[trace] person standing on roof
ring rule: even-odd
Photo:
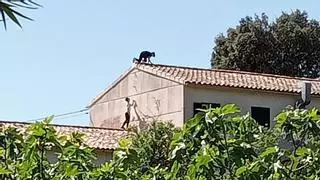
[[[125,124],[127,129],[128,128],[130,121],[130,114],[131,108],[134,104],[135,103],[130,104],[130,98],[126,97],[125,100],[127,103],[127,111],[125,113],[125,120],[121,127],[122,129],[126,129],[124,128]]]

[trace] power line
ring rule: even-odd
[[[88,111],[88,108],[84,108],[86,109],[82,109],[77,111],[73,111],[69,112],[56,115],[53,116],[56,118],[66,116],[74,114],[76,114]],[[37,121],[45,119],[47,116],[46,116],[44,117],[43,117],[35,119],[27,120],[28,122],[31,121]]]
[[[78,114],[64,117],[60,117],[53,119],[56,120],[68,119],[81,116],[88,114],[88,112],[86,112],[84,113]]]

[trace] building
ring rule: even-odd
[[[97,158],[95,164],[101,164],[112,159],[112,154],[115,149],[118,145],[120,138],[126,136],[127,132],[119,129],[103,128],[94,127],[80,126],[57,125],[53,125],[56,131],[58,136],[63,135],[68,135],[74,132],[78,132],[84,134],[84,143],[94,150]],[[30,123],[10,121],[0,121],[0,126],[12,126],[18,129],[19,131],[24,132]],[[48,157],[50,162],[55,162],[57,159],[55,152],[48,152]]]
[[[118,145],[119,140],[129,133],[120,128],[125,119],[125,112],[130,111],[130,125],[136,125],[141,128],[147,121],[156,120],[172,121],[177,126],[181,126],[198,111],[198,108],[216,107],[231,103],[237,104],[241,108],[242,112],[250,112],[252,116],[262,125],[269,126],[273,125],[273,118],[284,108],[289,105],[294,106],[298,100],[312,98],[308,108],[315,107],[320,108],[320,80],[316,79],[298,78],[276,75],[227,70],[213,69],[205,69],[155,64],[135,64],[130,68],[105,90],[95,98],[92,101],[89,105],[91,126],[81,126],[53,125],[59,135],[67,135],[73,132],[79,132],[84,134],[84,143],[95,150],[97,157],[96,163],[99,164],[111,160],[113,152]],[[0,121],[0,126],[7,125],[14,126],[23,132],[30,123],[18,122]],[[50,152],[50,160],[53,161],[56,159],[54,152]],[[125,101],[126,97],[130,99],[129,104]]]
[[[289,105],[294,106],[297,101],[301,98],[301,91],[306,92],[306,96],[311,98],[311,103],[306,107],[320,107],[320,84],[319,80],[313,79],[289,77],[285,76],[219,69],[205,69],[155,64],[138,64],[133,66],[122,75],[108,88],[96,97],[88,106],[90,110],[91,125],[95,127],[120,128],[125,119],[125,113],[127,110],[127,103],[124,98],[129,97],[131,105],[130,114],[131,124],[142,126],[150,119],[170,120],[177,126],[181,126],[196,113],[198,108],[215,107],[230,103],[238,104],[243,112],[249,112],[261,125],[270,126],[274,124],[273,119],[281,110]],[[305,84],[311,86],[311,91],[308,95],[308,89],[303,89]]]

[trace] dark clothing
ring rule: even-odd
[[[130,116],[128,112],[126,112],[125,115],[125,121],[130,121]]]
[[[125,120],[122,126],[123,129],[126,124],[127,129],[128,128],[130,120],[130,115],[127,111],[125,114]]]

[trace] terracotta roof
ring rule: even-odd
[[[181,84],[187,85],[191,84],[195,85],[199,85],[232,87],[250,89],[273,91],[295,93],[300,93],[301,81],[308,81],[312,83],[312,94],[316,95],[320,95],[320,80],[318,79],[301,78],[277,75],[269,74],[257,73],[241,71],[230,70],[216,69],[209,69],[189,67],[155,64],[146,64],[142,63],[133,66],[132,68],[127,71],[107,89],[101,93],[92,101],[88,107],[92,106],[96,102],[113,87],[125,77],[134,69],[136,69],[161,77],[168,79]]]
[[[106,150],[114,150],[118,145],[118,141],[119,141],[121,137],[123,137],[127,135],[127,131],[122,130],[120,129],[100,128],[96,127],[80,126],[58,125],[53,125],[58,135],[67,135],[72,133],[73,132],[79,132],[84,134],[84,142],[90,147],[95,149]],[[9,125],[17,128],[21,131],[23,132],[30,124],[30,123],[21,122],[7,121],[0,121],[0,126],[7,125]]]
[[[239,71],[230,70],[214,69],[207,69],[184,67],[177,66],[144,64],[140,64],[135,67],[141,70],[184,84],[208,85],[215,86],[222,86],[243,88],[265,90],[288,92],[298,93],[302,90],[299,88],[301,87],[300,83],[303,81],[307,81],[311,82],[312,86],[312,94],[320,95],[320,81],[316,79],[302,78],[293,77],[277,75],[269,74],[258,73]]]

